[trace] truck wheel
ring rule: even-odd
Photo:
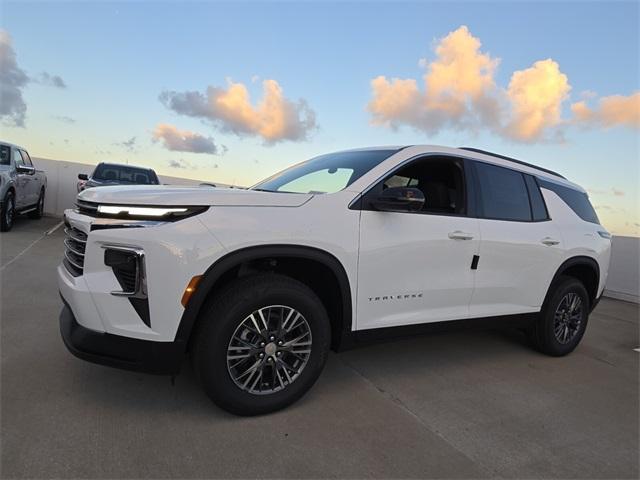
[[[295,402],[309,390],[320,375],[327,358],[330,340],[330,323],[324,306],[314,292],[302,283],[283,275],[261,274],[235,280],[215,296],[202,310],[192,358],[196,372],[207,394],[216,405],[232,413],[245,416],[263,414],[281,409]]]
[[[0,231],[8,231],[12,228],[15,215],[15,198],[13,193],[10,189],[6,194],[4,200],[2,204],[0,224]]]
[[[582,339],[587,326],[589,310],[589,297],[583,284],[578,280],[572,277],[562,276],[554,284],[544,303],[539,317],[529,332],[529,336],[535,348],[548,355],[555,356],[563,356],[573,351]]]
[[[29,213],[29,217],[35,219],[40,219],[43,215],[44,211],[45,193],[45,189],[43,188],[42,187],[39,197],[36,209],[30,212]]]

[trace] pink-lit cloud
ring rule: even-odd
[[[371,80],[372,97],[367,106],[372,124],[385,126],[395,129],[405,125],[430,134],[446,128],[470,132],[485,130],[518,142],[530,142],[556,140],[562,137],[563,129],[572,124],[587,126],[606,126],[624,125],[636,128],[640,125],[639,115],[640,93],[629,97],[615,96],[601,98],[598,107],[593,109],[587,106],[587,101],[596,95],[590,91],[583,92],[583,100],[572,105],[573,118],[563,118],[563,107],[570,97],[571,87],[567,75],[561,71],[559,64],[551,58],[534,62],[530,67],[512,73],[509,84],[503,87],[497,84],[495,74],[501,60],[483,51],[481,41],[472,35],[467,26],[462,26],[436,42],[433,60],[420,59],[419,66],[425,70],[421,81],[411,78],[389,78],[381,75]]]

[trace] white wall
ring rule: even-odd
[[[612,254],[608,280],[606,285],[605,294],[607,296],[637,303],[640,303],[640,238],[619,236],[614,236],[612,240]]]
[[[613,241],[611,265],[605,292],[606,296],[639,303],[640,291],[640,238],[615,236]],[[46,195],[45,208],[46,213],[60,216],[66,208],[74,207],[77,187],[77,177],[79,173],[91,173],[95,167],[94,165],[38,158],[33,158],[34,163],[38,169],[46,172],[48,182]],[[168,184],[189,185],[197,185],[202,182],[176,177],[160,176],[161,181]]]
[[[43,170],[47,176],[47,187],[45,201],[45,213],[55,215],[62,215],[65,209],[73,207],[77,193],[77,188],[78,174],[83,173],[90,174],[96,166],[94,165],[39,158],[33,158],[34,164],[38,170]],[[159,175],[160,181],[167,184],[186,185],[199,185],[200,181],[186,179]]]

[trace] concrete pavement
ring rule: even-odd
[[[487,477],[638,478],[638,365],[638,305],[604,299],[592,316],[584,340],[574,354],[564,358],[548,358],[530,349],[517,332],[454,333],[412,338],[331,355],[325,371],[312,391],[292,408],[260,418],[236,418],[216,408],[200,390],[187,363],[173,385],[169,378],[120,371],[83,362],[67,352],[60,338],[57,321],[61,303],[57,293],[55,269],[62,255],[62,229],[47,237],[42,234],[60,220],[48,218],[37,221],[20,219],[12,232],[0,235],[1,279],[1,478],[57,477],[62,478],[247,478],[251,477],[290,478],[482,478]]]

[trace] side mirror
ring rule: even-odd
[[[380,211],[405,212],[418,211],[422,208],[425,202],[425,198],[423,192],[417,188],[405,187],[392,187],[385,190],[378,196],[370,200],[374,208]]]
[[[35,167],[31,166],[23,165],[17,165],[16,168],[17,173],[19,173],[31,175],[35,174]]]
[[[79,174],[78,175],[78,179],[81,180],[87,181],[88,179],[88,175],[86,174],[81,174],[83,173]]]

